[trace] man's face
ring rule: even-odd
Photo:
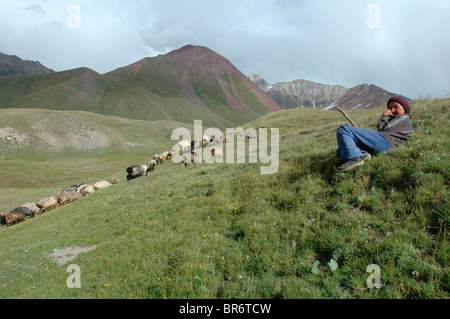
[[[404,108],[400,103],[396,102],[392,102],[390,103],[389,104],[388,109],[391,111],[393,116],[398,115],[404,115],[406,112]]]

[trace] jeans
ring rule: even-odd
[[[366,152],[372,155],[376,153],[389,151],[392,148],[388,141],[377,131],[373,130],[364,129],[346,125],[341,125],[337,131],[337,140],[339,147],[336,152],[336,158],[343,160],[347,160],[359,157],[362,157],[362,153]]]

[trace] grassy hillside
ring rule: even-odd
[[[20,75],[4,77],[0,77],[0,108],[12,107],[29,108],[45,108],[57,110],[78,110],[95,112],[99,113],[97,101],[102,95],[108,83],[102,76],[94,71],[87,68],[78,68],[76,69],[43,75]]]
[[[90,183],[105,179],[109,180],[114,176],[126,176],[125,168],[137,164],[143,164],[151,160],[154,155],[170,149],[171,145],[177,142],[171,140],[171,131],[177,127],[191,127],[187,125],[172,121],[140,121],[79,111],[55,111],[43,109],[0,109],[0,209],[4,213],[28,201],[36,202],[43,198],[56,194],[59,190],[75,184]]]
[[[300,109],[278,112],[249,123],[247,127],[280,127],[280,169],[276,175],[260,175],[259,164],[201,164],[189,169],[171,162],[159,166],[150,176],[119,184],[14,226],[0,228],[0,298],[15,298],[449,298],[448,236],[449,130],[449,100],[425,100],[412,103],[416,135],[404,147],[375,157],[370,162],[350,172],[340,173],[335,170],[336,128],[346,122],[339,113]],[[61,266],[47,256],[57,250],[75,246],[96,248],[78,255],[75,259]],[[348,113],[362,127],[373,128],[382,109]],[[81,289],[69,289],[66,285],[68,264],[77,264],[81,270]],[[381,289],[367,288],[367,267],[373,264],[380,266]],[[109,165],[111,157],[101,155],[89,157],[92,166]],[[125,171],[110,167],[102,172],[102,177],[117,175],[123,182]],[[34,165],[32,160],[22,156],[23,165]],[[28,178],[17,169],[16,174],[18,181]],[[133,135],[131,127],[117,132],[128,132],[128,138]],[[62,183],[65,174],[60,171],[56,177]],[[70,165],[75,165],[67,154],[66,159]],[[119,160],[117,154],[111,162]]]

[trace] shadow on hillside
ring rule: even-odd
[[[335,168],[342,162],[337,159],[334,152],[330,152],[330,153],[311,155],[310,171],[319,174],[326,183],[332,183],[335,178],[336,174],[340,174]]]
[[[323,181],[329,184],[333,183],[336,177],[336,174],[341,174],[336,169],[340,162],[336,157],[334,152],[321,152],[323,153],[307,154],[297,157],[292,157],[287,160],[289,168],[285,171],[283,177],[288,183],[292,183],[303,178],[303,177],[311,175],[319,175]]]

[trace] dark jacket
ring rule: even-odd
[[[396,115],[390,118],[385,115],[381,116],[377,123],[377,129],[389,143],[393,149],[401,145],[405,141],[412,137],[414,133],[413,127],[410,114],[406,114],[404,115]]]

